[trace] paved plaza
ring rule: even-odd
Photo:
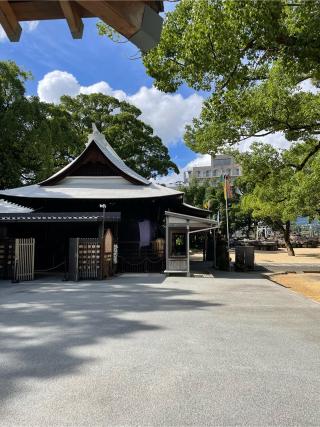
[[[219,273],[218,277],[204,278],[166,277],[162,275],[121,276],[107,282],[66,282],[50,279],[21,284],[0,281],[0,426],[182,426],[279,425],[283,426],[304,425],[320,426],[320,305],[254,274]]]

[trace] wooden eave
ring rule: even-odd
[[[83,26],[82,18],[90,18],[97,17],[110,26],[125,37],[129,39],[141,31],[145,32],[147,38],[155,38],[154,42],[156,43],[157,34],[155,35],[150,28],[143,29],[144,24],[143,21],[146,8],[150,8],[155,16],[163,11],[163,1],[133,0],[116,0],[112,1],[94,0],[62,0],[58,1],[54,0],[47,1],[35,0],[0,0],[0,23],[3,27],[10,41],[18,41],[22,30],[20,24],[23,21],[47,20],[58,19],[66,19],[70,29],[73,38],[82,38]]]
[[[35,223],[66,223],[84,222],[88,223],[97,222],[101,222],[102,219],[109,222],[120,222],[121,218],[121,212],[104,212],[104,214],[101,212],[42,212],[20,213],[10,213],[8,214],[0,213],[0,223],[4,222],[7,223],[18,223],[22,222]]]

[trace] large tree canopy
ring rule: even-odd
[[[320,17],[318,0],[271,0],[267,1],[255,0],[181,0],[173,12],[168,13],[162,33],[160,43],[144,57],[144,62],[150,75],[155,78],[155,83],[158,88],[165,91],[174,91],[184,82],[196,89],[206,90],[227,88],[231,89],[267,78],[270,64],[281,58],[289,69],[293,63],[299,65],[299,72],[307,77],[319,77],[320,73]]]
[[[75,98],[65,97],[60,105],[49,104],[42,102],[36,97],[26,97],[25,92],[25,81],[32,76],[23,71],[13,62],[2,61],[0,65],[0,175],[0,188],[6,188],[38,182],[48,177],[76,157],[83,150],[88,135],[92,130],[92,123],[95,122],[111,144],[128,165],[142,175],[148,178],[158,175],[166,175],[170,169],[178,172],[176,165],[171,161],[167,149],[162,143],[160,138],[154,135],[151,127],[139,120],[140,110],[129,104],[101,94],[81,95]]]
[[[298,0],[293,2],[285,0],[264,1],[232,0],[181,0],[174,11],[168,15],[159,45],[145,56],[144,61],[150,75],[155,78],[155,85],[165,91],[175,91],[182,83],[186,83],[191,87],[208,91],[210,95],[204,104],[201,117],[188,127],[185,137],[186,143],[195,151],[205,153],[213,153],[250,137],[258,137],[282,131],[290,142],[313,142],[311,155],[316,149],[319,130],[320,94],[300,91],[298,85],[310,80],[318,86],[320,73],[320,34],[318,30],[320,23],[320,2],[316,0]]]
[[[238,154],[244,174],[239,183],[243,188],[242,209],[265,221],[283,233],[290,253],[290,222],[300,215],[315,215],[319,213],[320,131],[320,83],[320,0],[197,0],[181,0],[174,11],[168,14],[159,45],[145,56],[144,60],[148,73],[153,77],[158,88],[168,92],[176,91],[184,82],[194,89],[208,92],[200,117],[187,127],[185,138],[187,145],[197,152],[214,154],[250,138],[257,141],[264,136],[281,132],[292,144],[289,150],[283,152],[257,142],[249,153]]]
[[[179,173],[177,166],[171,160],[167,149],[164,145],[159,137],[153,134],[153,129],[138,118],[142,114],[138,108],[124,101],[120,101],[115,98],[101,94],[95,94],[87,95],[81,94],[74,98],[67,96],[61,97],[61,107],[67,111],[71,116],[72,123],[83,143],[87,140],[88,134],[92,132],[92,123],[95,123],[100,131],[105,135],[108,141],[120,157],[125,161],[127,165],[146,178],[153,178],[159,175],[167,175],[170,170]]]
[[[21,70],[14,62],[0,62],[0,149],[1,153],[0,160],[0,188],[6,188],[36,182],[45,178],[74,157],[77,151],[78,141],[75,134],[69,124],[69,120],[65,112],[53,105],[42,103],[35,97],[26,98],[24,84],[30,75]]]
[[[268,224],[275,230],[281,232],[284,238],[289,254],[294,254],[290,241],[290,225],[299,215],[307,215],[314,216],[318,214],[320,206],[320,183],[319,179],[320,165],[320,153],[316,154],[303,169],[297,170],[296,165],[301,164],[309,150],[307,146],[301,145],[285,150],[278,150],[267,144],[256,143],[251,146],[251,151],[244,153],[233,153],[242,166],[242,176],[237,180],[244,193],[241,200],[242,211],[251,213],[253,217]]]
[[[199,152],[215,152],[222,148],[234,145],[249,138],[257,139],[276,132],[282,132],[288,141],[297,142],[314,141],[317,146],[317,138],[320,133],[320,93],[305,92],[299,87],[300,76],[293,70],[297,67],[292,67],[291,72],[286,72],[282,62],[277,61],[270,70],[268,79],[245,89],[241,88],[215,92],[205,103],[200,118],[194,120],[193,125],[188,127],[185,138],[189,146]]]

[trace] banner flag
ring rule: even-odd
[[[232,197],[232,190],[230,177],[229,175],[225,175],[224,180],[224,196],[225,200],[233,198]]]

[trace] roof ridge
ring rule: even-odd
[[[85,148],[79,156],[70,163],[60,170],[45,180],[44,180],[38,184],[43,185],[49,184],[52,180],[56,180],[81,158],[84,154],[89,148],[92,143],[95,143],[98,148],[107,159],[119,170],[125,174],[129,178],[133,179],[136,183],[146,185],[150,185],[151,181],[143,177],[128,166],[126,164],[120,157],[107,141],[105,137],[97,128],[94,123],[92,126],[92,133],[88,135],[88,141]]]

